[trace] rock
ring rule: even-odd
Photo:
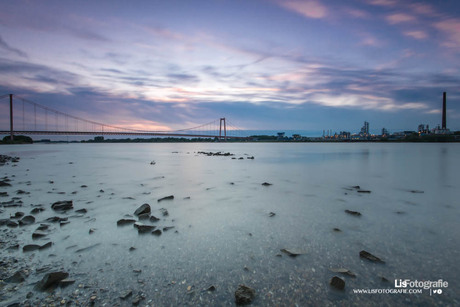
[[[251,156],[249,157],[246,158],[249,159],[254,160],[254,156]]]
[[[11,186],[11,184],[5,181],[0,181],[0,187],[4,187]]]
[[[334,276],[330,281],[330,285],[339,290],[344,290],[345,286],[345,281],[342,279],[336,276]]]
[[[60,201],[53,203],[52,206],[51,206],[53,210],[58,211],[66,211],[72,209],[73,209],[73,202],[71,201]]]
[[[64,279],[59,282],[59,286],[62,288],[64,288],[76,282],[75,281],[74,279],[70,279],[66,278],[67,279]]]
[[[24,282],[26,277],[27,277],[22,270],[18,271],[16,273],[9,277],[4,280],[5,282],[10,283],[19,283]]]
[[[411,193],[421,193],[419,194],[424,193],[424,191],[418,190],[410,190]]]
[[[367,190],[359,190],[356,192],[361,193],[371,193],[371,191]]]
[[[66,221],[69,219],[67,218],[63,218],[56,216],[52,217],[49,218],[45,220],[47,221],[50,222],[59,222]]]
[[[30,225],[34,223],[35,221],[35,217],[34,217],[30,215],[26,216],[25,216],[19,221],[19,225],[23,226],[28,225]]]
[[[49,226],[48,224],[40,224],[39,228],[38,226],[36,230],[37,231],[43,231],[48,230]]]
[[[94,233],[96,229],[92,228],[89,229],[89,234],[90,234]]]
[[[23,252],[27,252],[37,250],[42,246],[35,244],[30,244],[28,245],[23,246]]]
[[[361,258],[364,258],[373,262],[384,263],[385,263],[384,261],[368,252],[364,250],[361,250],[359,254]]]
[[[152,234],[158,236],[160,236],[162,233],[163,232],[159,229],[157,229],[153,231]]]
[[[60,271],[56,272],[53,272],[45,274],[45,275],[40,282],[39,282],[35,285],[35,289],[39,290],[40,291],[45,291],[56,286],[61,280],[65,279],[70,275],[66,272]]]
[[[270,212],[269,215],[269,217],[272,217],[276,215],[274,212]]]
[[[266,182],[265,182],[260,185],[264,186],[270,186],[273,184]]]
[[[11,227],[9,228],[13,228],[18,227],[18,223],[14,221],[10,220],[8,220],[6,224],[6,226]]]
[[[208,291],[212,292],[216,290],[216,287],[213,285],[212,285],[205,290]]]
[[[132,294],[132,290],[128,290],[124,291],[123,293],[121,293],[119,297],[120,297],[120,299],[124,300],[131,296]]]
[[[99,246],[100,244],[101,246],[101,243],[98,243],[94,244],[90,246],[76,250],[75,252],[78,253],[92,249],[95,247]]]
[[[138,216],[139,220],[148,220],[150,217],[150,213],[144,213],[142,214],[141,214]]]
[[[37,207],[33,209],[29,212],[32,214],[37,214],[45,210],[45,209],[41,207]]]
[[[39,247],[39,250],[41,250],[49,248],[54,244],[51,242],[49,242]]]
[[[133,224],[136,222],[134,219],[121,219],[117,221],[117,226],[123,226]]]
[[[150,219],[149,217],[150,222],[155,222],[160,220],[160,219],[152,215],[151,217],[150,215]]]
[[[247,286],[243,285],[239,285],[236,291],[235,292],[235,301],[237,305],[243,305],[250,304],[253,300],[255,296],[255,290]]]
[[[0,197],[8,197],[8,193],[6,192],[0,192]]]
[[[23,212],[16,212],[14,216],[10,217],[13,218],[14,218],[18,219],[24,216],[26,214]]]
[[[129,251],[133,251],[137,249],[135,247],[131,247],[130,246]]]
[[[389,283],[390,281],[386,278],[384,276],[380,276],[381,281],[385,283]]]
[[[353,190],[354,189],[360,190],[362,188],[358,185],[356,186],[352,186]]]
[[[61,227],[70,223],[70,221],[62,221],[59,223],[60,227]]]
[[[306,254],[306,252],[304,251],[288,249],[282,249],[279,251],[283,252],[292,257],[297,257],[295,256]]]
[[[135,210],[134,215],[138,216],[142,214],[149,213],[151,212],[151,208],[149,204],[146,203],[142,205],[137,209]]]
[[[75,211],[76,213],[85,214],[87,213],[87,209],[83,208],[81,209],[79,209]]]
[[[339,273],[347,275],[351,277],[356,277],[356,274],[355,274],[349,270],[344,268],[331,268],[330,271],[337,273]]]
[[[34,239],[37,239],[47,236],[48,234],[44,232],[36,230],[32,235],[33,240]]]
[[[150,165],[155,165],[157,163],[154,161],[152,161],[151,160]]]
[[[156,201],[160,202],[166,200],[172,200],[175,198],[173,197],[175,196],[172,195],[168,196],[161,198]]]
[[[345,212],[351,215],[357,216],[361,216],[361,213],[357,211],[345,210]]]
[[[151,231],[155,229],[157,227],[152,225],[147,225],[137,222],[135,224],[134,222],[134,226],[138,231],[138,233],[146,233]]]
[[[172,226],[165,226],[167,227],[163,227],[163,232],[167,231],[176,227]]]
[[[87,188],[89,186],[85,185],[82,185],[79,187],[83,188]]]
[[[168,210],[164,208],[161,208],[160,211],[161,211],[163,216],[168,216],[169,214]]]
[[[17,190],[16,193],[17,195],[30,194],[30,193],[23,190]]]
[[[342,230],[338,228],[333,228],[333,231],[338,232],[342,232]]]

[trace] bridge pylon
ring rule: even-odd
[[[226,119],[224,118],[220,118],[219,135],[219,140],[222,140],[222,127],[223,129],[224,135],[223,137],[225,141],[227,140],[227,136],[226,123]]]

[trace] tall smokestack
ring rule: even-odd
[[[443,92],[443,103],[442,120],[442,129],[446,130],[446,92]]]

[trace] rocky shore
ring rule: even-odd
[[[200,194],[186,195],[180,188],[173,194],[155,193],[158,185],[137,184],[142,193],[130,196],[123,195],[122,191],[105,184],[81,183],[73,173],[74,186],[63,185],[55,178],[39,178],[46,189],[35,189],[36,181],[27,179],[30,168],[20,167],[21,158],[1,155],[0,162],[2,175],[0,181],[0,299],[5,306],[229,306],[235,305],[278,306],[308,305],[327,306],[345,305],[349,303],[351,289],[372,283],[382,288],[392,288],[394,263],[393,255],[355,247],[342,257],[329,256],[330,251],[318,244],[309,243],[304,234],[291,234],[302,239],[280,243],[275,237],[283,231],[289,232],[289,225],[279,225],[277,220],[289,214],[282,206],[262,208],[251,212],[248,221],[255,220],[275,230],[268,235],[256,227],[248,227],[251,231],[237,229],[230,248],[237,250],[235,259],[222,254],[214,245],[225,246],[223,242],[214,242],[214,234],[196,232],[207,237],[206,245],[190,242],[187,234],[209,222],[199,219],[200,214],[184,214],[178,209],[192,205],[196,198],[202,201],[207,193],[212,193],[219,185],[203,187]],[[363,213],[352,206],[336,210],[341,217],[357,227],[364,224],[369,211]],[[266,178],[252,185],[251,193],[258,196],[277,191],[277,178]],[[343,241],[353,230],[335,222],[323,230],[332,240]],[[353,305],[390,306],[396,301],[390,297],[380,300],[354,296]],[[352,185],[338,188],[345,197],[371,197],[371,191]],[[196,158],[211,159],[217,157],[234,159],[236,155],[228,152],[203,152],[196,152]],[[405,298],[408,303],[441,306],[444,302],[421,296]],[[97,206],[97,201],[129,203],[115,209]],[[321,251],[327,252],[329,258],[317,262],[310,260]],[[225,224],[217,224],[216,232],[232,225],[231,210]],[[161,167],[161,163],[145,160],[145,167]],[[239,159],[250,164],[255,156],[241,155]],[[151,182],[164,180],[165,176],[160,173],[152,177]],[[237,181],[225,183],[237,190],[242,184]],[[52,200],[47,202],[35,201],[45,194]],[[413,194],[424,194],[421,190],[409,192]],[[192,210],[209,210],[202,206]],[[217,197],[217,204],[226,199]],[[67,167],[75,165],[69,161]],[[205,262],[199,258],[207,256]],[[150,202],[142,201],[148,197]]]

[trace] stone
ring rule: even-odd
[[[147,225],[137,222],[135,224],[134,222],[134,226],[138,231],[138,233],[146,233],[151,231],[155,229],[157,227],[152,225]]]
[[[292,257],[297,257],[295,256],[306,254],[306,252],[304,251],[289,249],[282,249],[279,251],[283,252]]]
[[[152,234],[158,236],[160,236],[162,233],[163,232],[159,229],[155,229],[157,230],[152,231]]]
[[[149,217],[150,222],[155,222],[160,220],[160,219],[152,215],[151,217],[150,215],[150,219]]]
[[[151,208],[149,204],[146,203],[142,205],[137,209],[135,210],[134,215],[138,216],[142,214],[149,213],[151,212]]]
[[[347,210],[349,209],[345,210],[345,212],[351,215],[357,216],[361,216],[361,213],[357,211]]]
[[[166,200],[172,200],[175,198],[173,197],[175,196],[172,195],[168,196],[161,198],[156,201],[160,202]]]
[[[41,250],[49,248],[54,244],[51,242],[49,242],[39,247],[39,250]]]
[[[48,218],[45,220],[49,222],[55,222],[53,223],[59,222],[66,221],[69,219],[67,218],[63,218],[56,216]]]
[[[4,181],[0,181],[0,187],[4,187],[11,186],[11,184],[3,180]]]
[[[207,291],[211,291],[211,292],[216,290],[216,287],[213,285],[212,285],[205,290]]]
[[[333,228],[333,231],[338,232],[342,232],[342,230],[338,228]]]
[[[339,273],[350,276],[351,277],[356,277],[356,274],[355,274],[349,270],[344,268],[331,268],[330,271],[337,273]]]
[[[139,220],[148,220],[150,217],[150,213],[144,213],[142,214],[141,214],[138,216]]]
[[[19,221],[19,225],[23,226],[28,225],[30,225],[34,223],[35,221],[35,217],[34,217],[30,215],[26,216],[25,216]]]
[[[90,228],[89,230],[89,234],[90,234],[94,233],[96,229],[94,228]]]
[[[160,211],[161,211],[163,216],[168,216],[169,214],[168,210],[164,208],[161,208]]]
[[[42,246],[35,244],[30,244],[28,245],[23,246],[23,252],[27,252],[37,250]]]
[[[41,207],[37,207],[33,209],[29,212],[32,214],[37,214],[45,210],[45,209]]]
[[[167,227],[163,227],[163,232],[165,232],[176,227],[172,226],[165,226]]]
[[[47,233],[37,230],[32,234],[32,238],[35,239],[43,238],[43,237],[47,236]]]
[[[26,277],[27,277],[22,270],[18,271],[16,273],[9,277],[4,280],[5,282],[10,283],[20,283],[24,282]]]
[[[272,217],[276,215],[274,212],[270,212],[269,215],[269,217]]]
[[[56,211],[66,211],[72,209],[73,209],[73,203],[70,199],[70,201],[59,201],[52,204],[52,209]]]
[[[255,290],[247,286],[243,285],[239,285],[236,291],[235,292],[235,301],[237,305],[244,305],[249,304],[254,300],[255,296]]]
[[[356,192],[361,193],[371,193],[371,191],[367,190],[359,190]]]
[[[384,263],[384,261],[368,252],[364,250],[361,250],[359,254],[361,258],[364,258],[373,262]]]
[[[119,297],[120,297],[120,299],[124,300],[131,296],[132,294],[132,290],[128,290],[124,291],[123,293],[121,293]]]
[[[121,219],[117,221],[117,226],[123,226],[133,224],[136,222],[134,219]]]
[[[64,288],[76,282],[74,281],[76,280],[72,279],[64,278],[66,279],[62,279],[59,283],[59,286],[62,288]]]
[[[87,213],[87,209],[83,208],[81,209],[79,209],[75,211],[76,213],[85,214]]]
[[[339,290],[344,290],[345,286],[345,281],[339,277],[338,276],[334,276],[330,281],[330,285],[335,288]]]
[[[11,217],[14,218],[18,219],[24,216],[26,214],[23,212],[16,212],[14,216]]]
[[[265,182],[260,185],[264,186],[270,186],[273,184],[266,182]]]
[[[6,226],[13,228],[18,227],[18,223],[14,221],[10,220],[8,220],[6,224]]]

